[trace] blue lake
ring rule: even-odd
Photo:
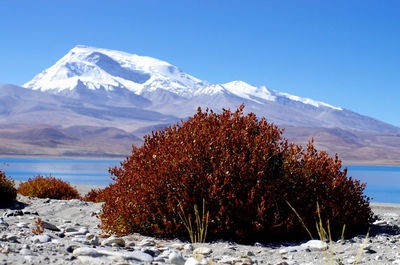
[[[0,158],[0,169],[4,170],[6,174],[16,180],[20,180],[25,181],[39,174],[46,176],[50,174],[55,177],[60,178],[73,184],[107,185],[113,183],[108,172],[108,168],[120,165],[121,160],[83,160],[61,159],[21,158]],[[382,202],[400,203],[400,167],[364,166],[348,166],[348,175],[360,180],[362,182],[367,184],[365,194],[373,199],[371,201]]]
[[[363,183],[367,184],[365,191],[366,195],[372,198],[372,201],[379,202],[400,203],[400,167],[380,166],[348,166],[348,175],[360,180]]]
[[[0,158],[0,168],[3,169],[7,176],[11,177],[15,180],[25,181],[39,174],[43,176],[47,176],[51,174],[53,177],[60,178],[73,184],[107,185],[113,182],[110,177],[111,176],[108,172],[108,168],[120,165],[120,160],[84,160],[62,159],[20,158]]]

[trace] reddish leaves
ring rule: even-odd
[[[103,188],[105,189],[92,189],[81,199],[85,201],[98,203],[99,202],[104,202],[105,200],[104,196],[107,188]]]
[[[80,196],[77,190],[68,183],[50,176],[44,177],[39,175],[33,178],[34,179],[29,178],[27,182],[24,182],[19,185],[18,192],[19,193],[25,196],[29,196],[33,197],[44,198],[59,199],[63,200],[76,199],[80,199]]]
[[[341,171],[341,162],[337,158],[333,159],[323,152],[317,152],[311,142],[306,150],[281,138],[282,131],[264,119],[258,120],[254,114],[243,115],[243,105],[235,113],[225,110],[219,115],[211,111],[202,112],[200,108],[195,116],[188,120],[145,137],[145,143],[140,149],[134,148],[131,155],[120,166],[111,170],[115,181],[104,195],[105,202],[101,216],[103,228],[108,231],[121,234],[136,232],[148,235],[171,236],[181,236],[186,234],[185,228],[177,214],[177,207],[180,203],[186,213],[191,214],[194,204],[201,205],[204,198],[210,215],[209,232],[208,238],[227,238],[245,241],[267,241],[275,239],[304,238],[306,234],[297,218],[285,201],[290,202],[302,216],[303,220],[310,228],[315,227],[316,213],[316,204],[319,202],[323,216],[330,219],[332,232],[340,231],[343,224],[352,229],[347,231],[357,232],[367,226],[372,220],[372,213],[369,207],[368,200],[363,194],[364,187],[359,182],[346,177],[346,170]]]

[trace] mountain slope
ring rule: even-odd
[[[117,51],[84,46],[76,46],[55,64],[38,75],[24,86],[33,90],[37,90],[63,96],[97,106],[108,107],[115,109],[120,107],[129,108],[135,107],[134,114],[144,110],[157,112],[167,116],[172,120],[176,120],[193,115],[196,111],[198,106],[211,108],[217,111],[226,108],[236,109],[240,104],[244,103],[246,112],[253,112],[270,120],[282,126],[303,126],[337,128],[352,130],[381,132],[386,131],[397,132],[399,128],[345,109],[310,99],[296,96],[269,89],[264,86],[253,86],[242,81],[235,81],[224,84],[211,84],[183,72],[179,68],[161,60]],[[121,110],[109,115],[115,118],[125,110]],[[138,115],[149,116],[144,111]],[[137,129],[137,126],[131,126],[131,130]]]
[[[314,136],[317,146],[332,153],[338,152],[346,161],[378,163],[400,163],[400,128],[360,114],[325,103],[273,90],[263,86],[254,86],[241,81],[234,81],[223,84],[212,84],[185,73],[172,64],[153,58],[116,51],[77,45],[55,64],[36,76],[22,87],[0,83],[0,155],[103,156],[123,156],[129,154],[131,144],[140,145],[142,136],[156,129],[160,129],[193,115],[199,106],[219,112],[225,107],[234,110],[244,103],[246,112],[252,112],[286,129],[284,136],[298,143],[305,144]]]

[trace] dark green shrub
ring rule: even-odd
[[[27,182],[24,182],[19,185],[18,192],[19,193],[25,196],[35,197],[42,198],[59,199],[64,200],[75,199],[79,199],[81,198],[77,190],[73,187],[67,182],[61,180],[50,176],[44,177],[39,175],[33,178],[34,179],[29,178]]]
[[[330,219],[330,225],[333,235],[340,234],[343,224],[347,227],[346,231],[355,233],[367,227],[373,219],[367,198],[363,195],[364,185],[355,180],[346,177],[346,170],[341,171],[341,162],[337,158],[333,159],[323,152],[316,152],[311,141],[306,151],[294,144],[289,144],[281,137],[282,131],[264,119],[258,120],[254,114],[243,115],[243,106],[235,112],[224,110],[221,115],[210,111],[202,112],[200,108],[193,118],[145,137],[145,144],[138,149],[134,148],[131,155],[120,166],[111,170],[115,182],[104,196],[105,200],[101,216],[102,226],[106,231],[122,234],[137,232],[146,235],[155,235],[171,237],[184,236],[186,231],[182,221],[178,216],[179,203],[188,215],[193,214],[194,204],[201,206],[204,198],[206,210],[210,212],[210,218],[207,238],[233,239],[247,242],[292,239],[303,239],[308,236],[297,217],[287,203],[291,204],[302,217],[305,223],[310,229],[315,228],[315,223],[318,219],[316,207],[319,202],[323,220]]]
[[[17,192],[14,181],[10,178],[6,176],[4,172],[0,169],[0,204],[6,204],[12,202],[16,200]]]

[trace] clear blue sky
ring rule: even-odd
[[[222,83],[234,80],[242,80],[255,85],[265,85],[269,88],[326,102],[400,126],[400,1],[368,0],[301,0],[293,1],[277,0],[243,1],[227,0],[115,0],[109,1],[93,0],[1,0],[0,5],[0,83],[23,84],[54,63],[77,44],[113,49],[149,56],[168,61],[190,74],[213,83]]]

